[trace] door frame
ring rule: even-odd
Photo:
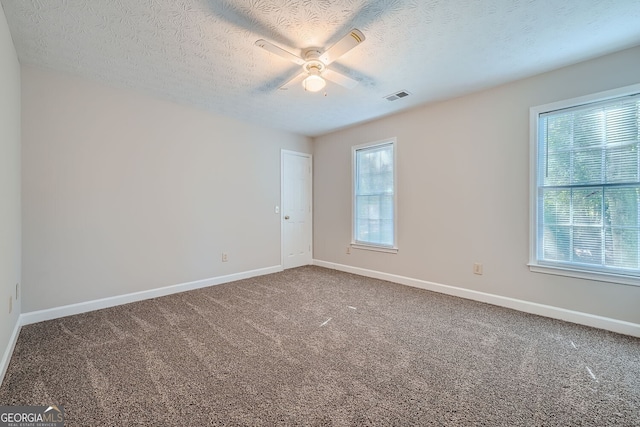
[[[285,239],[284,234],[285,230],[284,223],[284,218],[285,214],[284,209],[284,159],[285,155],[294,155],[309,158],[310,176],[308,190],[310,207],[309,218],[307,229],[310,247],[310,266],[313,262],[313,158],[312,154],[290,150],[281,149],[280,168],[280,222],[281,260],[281,266],[284,271],[285,267]]]

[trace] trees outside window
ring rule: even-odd
[[[555,105],[546,110],[542,106],[532,109],[532,122],[536,127],[534,144],[535,160],[535,211],[533,264],[567,269],[627,276],[640,276],[640,155],[639,151],[640,133],[640,92],[559,108]]]

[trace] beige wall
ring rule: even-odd
[[[24,313],[256,269],[280,265],[280,216],[274,213],[274,206],[280,204],[280,149],[311,152],[311,141],[306,137],[247,124],[125,90],[114,89],[66,75],[23,66],[22,70],[23,164],[23,250]],[[220,262],[223,250],[229,254],[229,262]]]
[[[19,315],[21,298],[15,301],[15,285],[21,281],[21,222],[20,189],[20,68],[3,10],[0,6],[0,350],[0,359],[8,345]],[[11,297],[13,309],[9,314],[9,301]]]
[[[640,82],[640,48],[635,48],[478,93],[435,104],[316,138],[314,144],[314,259],[394,274],[632,322],[640,323],[640,287],[581,280],[530,272],[527,266],[529,249],[529,107],[633,84]],[[351,255],[345,254],[351,233],[351,146],[394,136],[398,139],[399,254],[395,255],[353,249]],[[484,263],[484,276],[472,274],[473,262]]]

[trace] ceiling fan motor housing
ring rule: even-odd
[[[322,73],[326,66],[319,58],[321,54],[320,50],[316,48],[308,48],[303,53],[303,57],[306,61],[304,65],[303,64],[303,69],[310,74],[314,74],[318,75]]]

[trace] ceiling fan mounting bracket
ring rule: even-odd
[[[302,57],[305,61],[309,61],[316,60],[320,61],[320,57],[322,53],[322,52],[319,48],[311,47],[313,48],[308,48],[303,50],[302,53]]]

